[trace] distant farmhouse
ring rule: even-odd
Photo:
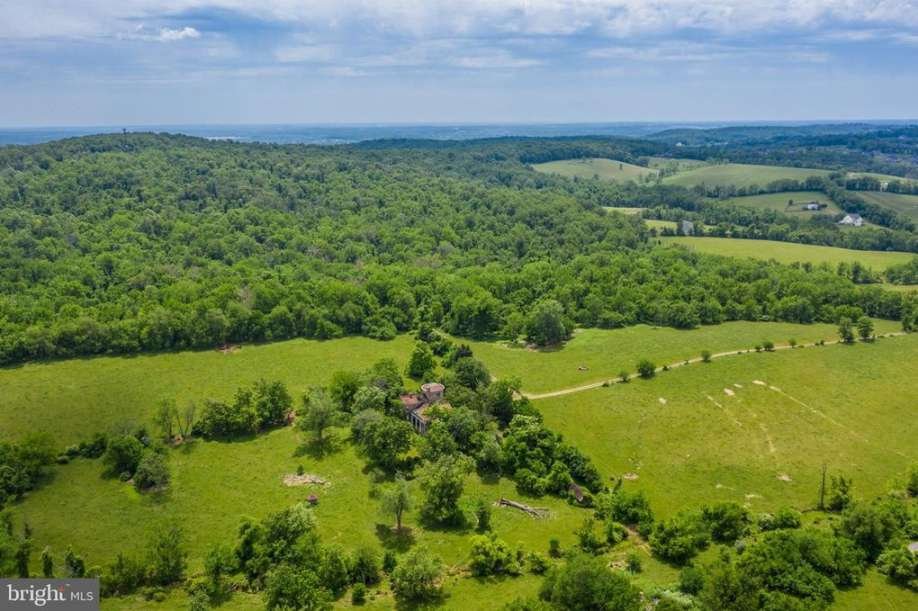
[[[681,233],[684,235],[694,235],[695,231],[694,222],[686,220],[682,220],[680,225]]]
[[[426,434],[431,419],[430,412],[433,408],[449,409],[450,405],[443,400],[445,388],[443,384],[433,382],[422,384],[420,393],[410,393],[401,395],[400,399],[403,405],[406,418],[419,434]]]
[[[838,223],[840,225],[848,225],[856,227],[861,227],[864,221],[860,215],[855,213],[849,213],[844,216]]]
[[[811,211],[816,211],[820,210],[822,206],[819,203],[815,202],[811,202],[804,205],[804,210]]]

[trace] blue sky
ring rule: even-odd
[[[918,0],[260,0],[0,0],[0,126],[220,123],[263,123],[715,121],[887,118],[918,119]]]

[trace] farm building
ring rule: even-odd
[[[811,211],[817,211],[821,209],[821,207],[819,203],[813,202],[811,202],[804,205],[804,210]]]
[[[858,214],[854,213],[849,213],[844,216],[839,222],[838,224],[843,225],[848,225],[856,227],[860,227],[863,225],[863,221],[862,217]]]
[[[694,235],[695,231],[694,225],[693,221],[683,220],[680,225],[681,233],[684,235]]]
[[[431,421],[430,410],[436,407],[449,410],[449,404],[443,400],[445,388],[441,383],[431,382],[422,385],[419,393],[409,393],[400,396],[406,417],[418,433],[425,434]]]

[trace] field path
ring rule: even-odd
[[[522,392],[521,395],[531,400],[538,400],[562,396],[581,392],[623,382],[621,378],[614,378],[542,393],[532,393]],[[655,372],[659,373],[667,369],[672,369],[702,362],[702,357],[695,357],[690,359],[677,362],[657,368]],[[752,349],[739,349],[712,354],[710,358],[713,359],[752,353],[756,351]],[[821,344],[814,343],[803,343],[792,346],[788,344],[776,345],[773,351],[816,347]],[[906,332],[894,332],[875,336],[879,338],[905,336]],[[841,340],[829,340],[822,343],[823,346],[838,344]],[[630,381],[639,377],[638,373],[632,373],[625,380]]]

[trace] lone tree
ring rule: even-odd
[[[538,345],[551,345],[559,343],[568,337],[569,331],[565,323],[563,308],[560,303],[554,300],[545,300],[535,305],[526,325],[528,339]]]
[[[637,365],[637,370],[640,377],[645,379],[649,379],[655,377],[656,367],[653,362],[647,359],[642,359]]]
[[[413,379],[418,380],[430,376],[434,370],[435,366],[434,356],[432,350],[426,343],[418,342],[409,360],[406,371],[407,375]]]
[[[383,492],[382,499],[382,509],[384,513],[395,518],[396,522],[396,529],[399,533],[402,529],[402,522],[404,514],[412,509],[413,503],[409,482],[399,475],[396,479],[394,484]]]
[[[838,331],[841,341],[847,344],[853,343],[855,338],[852,321],[848,317],[844,317],[839,320]]]
[[[858,334],[861,340],[866,342],[872,340],[874,331],[874,327],[871,319],[866,316],[862,316],[856,321]]]
[[[303,399],[303,412],[298,421],[298,427],[305,432],[311,434],[316,443],[323,443],[325,431],[335,423],[337,416],[336,404],[324,389],[313,389]]]

